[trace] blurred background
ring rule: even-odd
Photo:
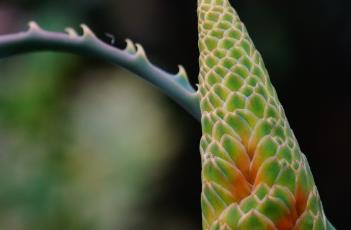
[[[198,144],[201,135],[199,123],[157,90],[124,70],[95,59],[63,54],[42,53],[21,56],[0,61],[0,229],[18,230],[31,229],[124,229],[201,229],[200,192],[200,159]],[[246,25],[257,47],[261,51],[288,117],[302,148],[308,158],[328,216],[338,229],[351,229],[349,208],[351,204],[351,182],[350,177],[351,151],[349,147],[351,124],[350,56],[351,48],[351,2],[346,0],[328,1],[324,0],[296,1],[260,0],[235,0],[234,4]],[[61,31],[68,26],[78,27],[83,21],[106,43],[112,42],[106,33],[116,36],[116,46],[123,47],[125,38],[130,38],[144,46],[152,62],[171,72],[177,72],[177,64],[184,64],[194,85],[197,81],[198,66],[196,0],[81,0],[59,1],[37,0],[0,0],[0,34],[25,30],[28,21],[35,20],[45,29]]]

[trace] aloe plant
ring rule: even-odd
[[[46,50],[60,51],[99,57],[130,70],[159,88],[201,122],[203,134],[200,145],[202,164],[202,190],[201,199],[203,223],[203,229],[242,229],[247,230],[264,229],[315,229],[334,229],[325,216],[322,204],[306,158],[301,151],[287,120],[260,54],[256,49],[246,29],[228,0],[198,0],[198,17],[200,62],[199,87],[197,91],[189,83],[185,70],[180,65],[178,74],[169,74],[149,62],[142,46],[127,40],[127,46],[123,51],[100,41],[86,25],[82,25],[83,35],[79,35],[73,28],[67,28],[65,33],[45,31],[32,21],[28,31],[16,34],[0,36],[0,59],[22,53]]]

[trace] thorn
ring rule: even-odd
[[[192,88],[194,87],[192,87],[187,74],[185,69],[182,65],[178,65],[179,70],[177,74],[174,76],[176,77],[175,80],[184,87],[191,91],[195,90]]]
[[[29,28],[29,31],[40,31],[41,29],[39,25],[34,21],[30,21],[28,24]]]
[[[136,56],[141,58],[147,60],[147,58],[144,48],[138,43],[135,44],[137,50],[136,52]]]
[[[131,54],[135,54],[136,53],[136,49],[134,44],[132,40],[128,39],[125,40],[127,45],[126,46],[125,50],[129,53]]]
[[[96,37],[95,35],[88,26],[84,24],[82,24],[80,25],[83,31],[83,37],[97,38]]]
[[[111,45],[114,45],[116,40],[114,35],[109,33],[105,33],[105,36],[111,39],[110,40]]]
[[[136,48],[132,40],[128,39],[125,40],[127,44],[125,50],[128,51],[128,52],[133,54],[136,53]]]
[[[71,27],[67,27],[66,29],[65,27],[65,32],[67,32],[70,37],[78,37],[78,35],[76,31],[72,28]]]
[[[178,65],[179,70],[177,74],[177,76],[178,76],[186,80],[188,80],[187,74],[185,69],[182,65]]]
[[[201,96],[200,91],[198,85],[196,85],[195,89],[194,87],[195,93],[193,94],[197,97],[200,97]]]

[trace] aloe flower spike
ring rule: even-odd
[[[228,0],[198,0],[198,16],[200,57],[199,92],[203,134],[200,145],[202,162],[202,194],[201,198],[203,222],[203,229],[244,230],[320,230],[333,229],[326,218],[318,192],[305,155],[301,152],[300,148],[287,120],[274,88],[271,83],[261,55],[256,49],[244,25]]]

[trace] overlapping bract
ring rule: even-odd
[[[233,229],[254,230],[277,229],[281,230],[294,229],[319,230],[327,228],[327,222],[315,184],[305,156],[302,154],[272,85],[260,54],[255,48],[243,24],[227,0],[198,0],[200,62],[199,91],[201,102],[203,134],[201,144],[203,190],[202,193],[203,229]]]

